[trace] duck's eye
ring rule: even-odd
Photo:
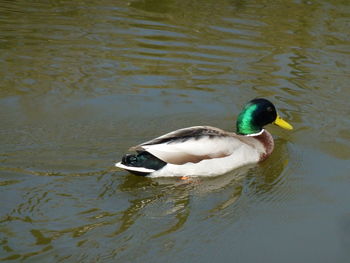
[[[267,111],[270,112],[274,111],[273,110],[272,107],[268,106],[270,107],[267,107]]]

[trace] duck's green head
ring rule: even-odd
[[[236,125],[237,133],[243,135],[248,135],[258,133],[262,130],[264,126],[268,124],[273,123],[285,129],[291,130],[294,128],[290,124],[282,119],[277,113],[275,106],[271,102],[266,99],[258,98],[251,101],[246,104],[241,112],[238,117]]]

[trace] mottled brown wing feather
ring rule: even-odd
[[[136,151],[147,151],[162,160],[169,163],[176,164],[182,164],[190,162],[196,163],[206,159],[219,158],[230,155],[233,152],[228,150],[226,141],[238,144],[242,142],[236,138],[234,133],[230,133],[214,127],[206,126],[195,126],[188,128],[177,130],[141,144],[130,149]],[[209,143],[209,149],[201,150],[202,147],[206,148]],[[217,147],[215,142],[219,142]],[[195,147],[199,149],[197,153]],[[191,147],[186,148],[187,144]]]
[[[211,138],[215,137],[219,137],[230,136],[228,132],[222,130],[214,127],[208,126],[192,126],[194,127],[185,128],[174,131],[161,136],[136,146],[130,148],[129,150],[133,151],[142,150],[142,146],[149,145],[153,145],[167,143],[184,142],[190,139],[199,139],[207,136]]]

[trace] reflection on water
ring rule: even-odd
[[[186,181],[176,178],[165,178],[153,179],[129,175],[116,177],[115,173],[104,174],[100,177],[94,175],[85,177],[47,177],[45,184],[33,182],[33,185],[22,190],[24,194],[23,199],[2,219],[2,223],[7,225],[12,223],[23,229],[28,229],[28,239],[33,241],[29,243],[38,249],[13,254],[14,250],[5,242],[3,248],[13,255],[2,259],[27,259],[37,255],[44,254],[55,248],[60,254],[59,258],[63,260],[73,250],[61,251],[60,246],[56,247],[57,240],[71,240],[77,249],[89,247],[92,241],[99,243],[106,239],[112,242],[122,242],[123,246],[128,247],[139,239],[155,240],[181,230],[188,224],[193,212],[191,212],[193,206],[200,206],[196,212],[201,214],[200,221],[223,214],[226,218],[229,214],[237,216],[244,206],[239,204],[239,199],[243,193],[254,196],[261,190],[267,193],[266,184],[272,189],[283,169],[283,165],[278,164],[279,173],[272,164],[268,167],[276,171],[271,179],[271,173],[264,174],[262,167],[247,167],[222,176],[211,178],[196,178]],[[74,193],[83,185],[87,186],[98,183],[91,196],[83,191],[78,195]],[[215,199],[203,207],[201,203],[209,199],[212,194]],[[112,247],[107,246],[104,251],[110,255]],[[276,148],[277,154],[281,154],[281,148]],[[93,256],[88,251],[84,256]],[[64,215],[70,213],[69,219]],[[54,252],[47,255],[58,255]],[[52,220],[58,223],[53,224]]]
[[[147,0],[143,1],[31,2],[21,1],[4,1],[0,7],[0,106],[0,261],[110,262],[177,261],[226,262],[234,256],[239,262],[305,262],[332,262],[347,258],[347,219],[350,146],[348,96],[350,60],[348,26],[350,7],[345,1],[211,1]],[[128,147],[178,128],[196,125],[211,125],[232,131],[236,116],[244,103],[252,98],[264,96],[271,99],[296,129],[288,133],[272,127],[267,127],[276,137],[276,148],[272,156],[262,164],[246,167],[225,175],[212,178],[199,178],[183,181],[176,178],[146,178],[133,176],[112,167]]]

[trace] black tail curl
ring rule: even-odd
[[[123,156],[122,161],[121,163],[127,166],[132,167],[142,167],[155,170],[158,170],[164,167],[167,163],[161,160],[148,152],[144,151],[136,154],[127,154]]]

